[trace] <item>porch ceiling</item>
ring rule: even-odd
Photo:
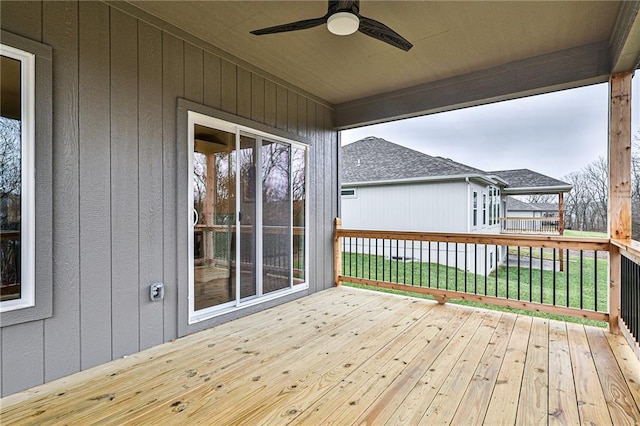
[[[634,37],[639,31],[638,2],[428,2],[424,1],[392,2],[362,0],[360,7],[363,15],[382,21],[414,44],[413,50],[405,52],[359,33],[345,37],[334,36],[323,26],[302,31],[262,36],[251,35],[249,31],[267,26],[320,16],[326,12],[326,1],[232,1],[201,2],[131,1],[132,5],[195,36],[248,63],[265,71],[268,77],[276,76],[335,106],[337,125],[341,128],[472,105],[606,80],[611,71],[624,71],[637,67],[640,56],[640,37]]]

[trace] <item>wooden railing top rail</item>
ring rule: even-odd
[[[559,221],[561,217],[503,217],[505,218],[500,218],[500,221],[526,221],[524,220],[531,221]]]
[[[640,264],[640,242],[633,240],[623,240],[611,239],[611,244],[619,248],[620,252],[628,258],[632,260],[636,263]]]
[[[505,246],[522,246],[548,248],[567,249],[610,251],[610,240],[605,238],[585,238],[556,236],[526,235],[483,234],[449,233],[419,232],[410,231],[366,230],[337,228],[335,237],[345,237],[379,239],[389,239],[456,243],[483,244]]]
[[[234,231],[236,230],[236,225],[212,225],[198,224],[193,227],[197,230],[208,230],[225,232],[229,230]],[[268,234],[279,234],[284,235],[288,234],[291,228],[287,226],[283,226],[265,225],[262,229]],[[293,226],[293,235],[305,235],[305,228],[301,226]],[[241,225],[241,232],[246,233],[253,232],[254,225]]]

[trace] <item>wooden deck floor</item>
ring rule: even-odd
[[[448,423],[459,424],[640,424],[640,364],[623,339],[596,328],[475,309],[346,288],[336,288],[220,326],[6,398],[1,401],[1,424],[210,424],[389,424],[402,425]]]

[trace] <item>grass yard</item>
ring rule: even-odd
[[[510,266],[500,266],[497,271],[485,276],[434,263],[407,262],[385,259],[381,256],[345,253],[343,260],[343,274],[349,276],[398,283],[420,287],[428,287],[526,301],[606,312],[608,308],[607,296],[608,288],[607,278],[608,260],[584,257],[580,269],[580,259],[575,256],[570,256],[569,272],[555,272],[551,270]],[[595,325],[606,326],[601,322],[574,318],[496,306],[474,302],[458,300],[450,302],[466,305]],[[432,298],[423,294],[383,289],[349,283],[348,285],[425,298]]]
[[[608,234],[601,232],[582,231],[572,230],[565,230],[563,235],[568,237],[572,237],[595,238],[608,238]]]

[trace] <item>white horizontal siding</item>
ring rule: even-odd
[[[467,232],[468,208],[466,182],[444,182],[440,183],[427,183],[362,187],[356,188],[356,198],[342,197],[342,219],[344,228],[387,230],[417,231],[428,232]]]

